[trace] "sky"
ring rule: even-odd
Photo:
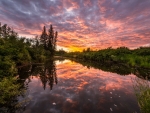
[[[51,23],[53,26],[55,31],[58,31],[58,37],[57,44],[59,49],[62,48],[69,51],[81,51],[89,47],[94,50],[104,49],[110,47],[116,48],[119,47],[124,46],[128,47],[132,49],[137,48],[141,46],[150,46],[150,0],[0,0],[0,22],[3,24],[7,24],[20,34],[18,36],[25,36],[29,38],[33,38],[37,35],[40,36],[42,32],[43,26],[45,25],[48,31]]]

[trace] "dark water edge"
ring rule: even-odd
[[[92,61],[84,61],[86,60],[72,58],[72,59],[69,60],[74,61],[83,65],[84,66],[86,66],[88,68],[94,67],[93,68],[102,70],[108,72],[116,73],[120,75],[126,75],[133,74],[137,76],[138,77],[143,78],[141,79],[148,78],[150,79],[150,70],[149,68],[135,67],[127,65],[122,63],[106,62],[104,63]]]
[[[21,109],[17,110],[13,113],[113,113],[111,112],[118,113],[141,113],[134,93],[133,86],[131,79],[136,77],[135,74],[125,67],[121,66],[113,65],[103,65],[92,62],[84,62],[65,60],[61,59],[56,61],[50,60],[43,64],[35,64],[23,67],[18,69],[20,79],[19,82],[23,84],[27,88],[26,96],[17,98],[21,100],[28,97],[29,101],[23,104]],[[123,75],[129,75],[127,76],[121,76]],[[135,73],[142,74],[137,72]]]

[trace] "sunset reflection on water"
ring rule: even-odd
[[[55,61],[57,78],[58,80],[58,84],[54,83],[52,90],[50,90],[50,87],[48,83],[46,83],[45,90],[43,89],[43,85],[41,81],[40,76],[39,74],[30,76],[30,80],[31,80],[28,85],[28,90],[29,94],[28,97],[31,98],[31,102],[28,104],[24,113],[79,113],[108,113],[112,112],[117,113],[131,113],[135,112],[140,113],[139,109],[136,98],[135,98],[131,77],[135,77],[135,75],[129,74],[131,75],[123,76],[109,72],[105,72],[101,70],[90,68],[85,67],[78,63],[69,60],[65,60],[63,61]]]

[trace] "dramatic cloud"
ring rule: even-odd
[[[48,30],[50,23],[55,27],[53,28],[59,32],[58,45],[60,47],[68,48],[70,50],[81,50],[85,48],[89,47],[93,49],[101,49],[109,47],[113,47],[126,46],[130,48],[137,48],[135,47],[150,45],[150,0],[41,0],[9,0],[0,0],[0,20],[2,24],[6,23],[15,29],[22,36],[28,36],[33,37],[36,35],[40,35],[44,24]]]

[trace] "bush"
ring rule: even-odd
[[[10,103],[12,100],[13,102],[14,97],[15,97],[22,94],[23,93],[22,89],[20,92],[19,88],[20,90],[20,84],[17,83],[17,78],[13,77],[6,77],[1,81],[0,82],[0,105],[6,105]]]

